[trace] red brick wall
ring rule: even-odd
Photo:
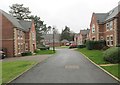
[[[25,43],[28,43],[28,51],[30,51],[30,47],[29,42],[30,44],[29,39],[29,32],[25,32]]]
[[[35,45],[35,50],[36,48],[36,32],[34,22],[33,20],[32,23],[31,32],[33,32],[35,36],[35,40],[33,42]]]
[[[13,57],[14,55],[14,43],[13,38],[14,40],[13,35],[14,37],[13,31],[13,27],[14,27],[10,21],[3,15],[2,18],[2,48],[6,48],[7,50],[7,56],[9,57]]]
[[[54,43],[55,48],[56,47],[58,47],[62,44],[58,43]],[[52,47],[53,45],[53,43],[49,43],[49,46]]]
[[[95,14],[93,13],[91,20],[90,29],[90,40],[92,40],[92,37],[95,36],[95,41],[97,39],[97,35],[96,31],[97,33],[97,28],[98,26]],[[92,33],[92,27],[94,23],[95,27],[95,33]]]
[[[102,36],[103,38],[104,40],[105,38],[104,32],[105,32],[104,24],[99,24],[99,38],[100,40]]]

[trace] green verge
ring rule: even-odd
[[[0,85],[2,84],[2,60],[0,60]]]
[[[78,49],[76,50],[82,53],[88,57],[88,58],[94,62],[99,65],[102,64],[111,64],[108,62],[104,61],[103,56],[103,51],[97,50],[88,50],[85,48],[81,48],[83,49]],[[120,65],[115,65],[111,66],[101,66],[101,67],[116,77],[120,79]],[[118,73],[118,71],[119,71],[119,72]]]
[[[103,68],[108,71],[108,72],[112,74],[116,77],[120,79],[120,72],[119,74],[120,68],[120,63],[119,65],[107,66],[100,66]]]
[[[32,61],[14,61],[12,62],[2,62],[2,83],[6,83],[13,79],[28,69],[29,69],[38,62]]]
[[[103,56],[103,51],[97,50],[89,50],[86,48],[81,48],[83,49],[78,49],[76,50],[82,53],[88,57],[90,59],[97,64],[108,64],[108,62],[104,61]]]
[[[38,50],[34,53],[36,53],[36,55],[41,55],[48,54],[52,54],[56,53],[52,50]]]

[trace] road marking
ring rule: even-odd
[[[65,65],[65,69],[79,69],[79,65]]]

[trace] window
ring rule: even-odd
[[[109,23],[106,24],[107,32],[109,29]]]
[[[95,25],[93,23],[92,29],[92,33],[95,33]]]
[[[110,38],[110,45],[113,46],[113,35],[111,35]]]
[[[113,28],[113,21],[109,21],[111,22],[106,23],[106,27],[107,31],[114,29]]]
[[[109,47],[110,43],[109,36],[107,36],[106,41],[106,42]]]
[[[109,28],[110,26],[110,30],[114,29],[113,28],[113,22],[111,20],[110,24]]]
[[[20,54],[20,43],[18,43],[18,54]]]
[[[18,39],[20,39],[20,31],[18,29]]]
[[[107,36],[106,41],[107,45],[109,46],[113,46],[114,42],[113,41],[113,35],[109,35],[111,36]]]
[[[35,40],[35,34],[36,33],[32,32],[32,39]]]
[[[26,43],[25,46],[25,50],[28,51],[28,43]]]

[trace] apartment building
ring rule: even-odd
[[[108,12],[109,13],[93,13],[92,16],[90,26],[90,33],[89,37],[90,35],[90,40],[94,40],[96,41],[100,40],[104,40],[106,41],[106,45],[109,46],[115,46],[119,44],[120,44],[120,36],[119,38],[120,34],[120,13],[119,6],[116,7]]]
[[[0,29],[2,32],[2,36],[0,40],[1,43],[2,41],[2,46],[0,46],[0,48],[5,49],[7,49],[7,56],[10,57],[20,56],[22,54],[20,53],[29,52],[34,52],[34,51],[36,48],[36,33],[35,28],[34,21],[29,21],[19,20],[10,15],[2,10],[0,10],[1,19],[0,19],[1,21],[0,22],[2,22],[2,25]]]

